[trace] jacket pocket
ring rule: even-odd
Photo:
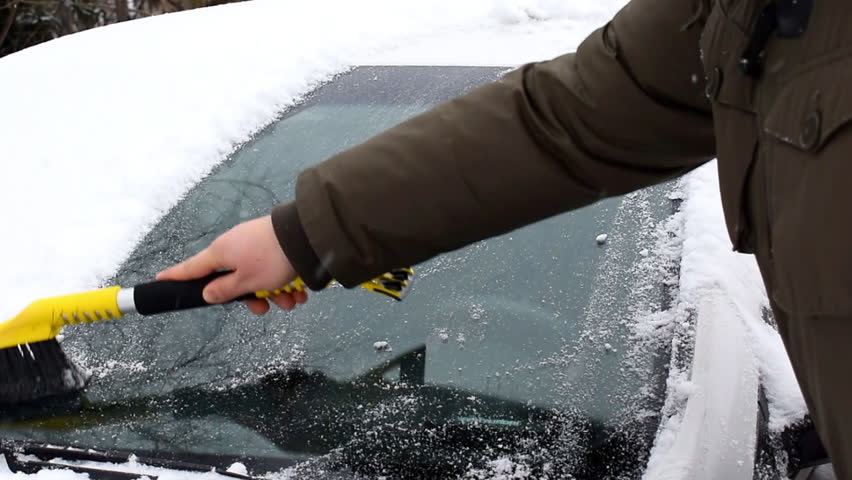
[[[774,281],[773,298],[788,311],[805,315],[843,314],[852,312],[852,192],[852,95],[848,87],[852,84],[852,57],[832,57],[786,80],[766,113],[762,128],[767,162],[769,219]]]
[[[738,66],[740,56],[748,41],[748,37],[739,24],[727,15],[724,2],[716,2],[707,20],[700,42],[706,79],[706,95],[712,104],[722,201],[727,226],[732,243],[737,251],[752,253],[754,248],[750,239],[751,227],[748,223],[747,206],[745,202],[745,190],[757,143],[758,129],[753,107],[754,80],[741,72]]]

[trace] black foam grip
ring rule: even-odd
[[[213,273],[199,279],[188,281],[157,281],[138,285],[134,287],[134,300],[137,312],[143,315],[151,315],[164,312],[183,310],[196,308],[211,305],[203,299],[202,292],[209,283],[218,278],[232,272],[224,271]],[[248,294],[237,298],[231,301],[237,301],[256,297],[252,294]]]

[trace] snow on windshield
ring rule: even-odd
[[[0,261],[7,271],[0,281],[4,294],[0,307],[0,318],[11,317],[34,298],[95,287],[111,275],[137,242],[183,194],[255,132],[321,82],[359,63],[518,64],[574,50],[584,36],[607,21],[625,0],[585,0],[576,3],[551,0],[434,0],[429,2],[377,0],[371,2],[254,0],[247,2],[139,20],[64,37],[0,59],[0,139],[5,155],[0,167],[0,200],[6,206],[0,216],[5,232],[0,238]],[[715,253],[729,248],[718,210],[718,192],[702,189],[700,198],[686,214],[708,221],[709,241],[684,247],[686,291],[700,292],[707,284],[736,295],[738,286],[729,281],[744,267],[750,289],[758,284],[754,267],[745,256],[726,258],[722,269]],[[755,310],[763,298],[758,294],[741,299],[748,307],[745,332],[753,337],[760,370],[769,380],[773,427],[800,416],[804,408],[778,337],[761,324]],[[710,169],[695,175],[712,185]]]

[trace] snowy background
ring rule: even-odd
[[[7,272],[1,279],[0,319],[13,316],[33,299],[101,286],[155,222],[180,200],[181,196],[243,142],[321,82],[358,64],[517,65],[573,51],[586,35],[603,24],[626,2],[622,0],[434,0],[428,1],[258,0],[132,21],[64,37],[0,59],[0,143],[5,154],[0,163],[0,220],[5,235],[0,236],[0,262]],[[777,334],[760,319],[765,299],[753,259],[732,253],[722,222],[714,166],[708,165],[684,179],[683,255],[679,309],[696,308],[708,299],[719,298],[731,304],[734,312],[725,333],[748,346],[748,361],[738,368],[753,370],[768,387],[772,427],[777,429],[801,417],[805,408]],[[677,411],[667,422],[654,449],[649,478],[680,478],[688,470],[660,470],[661,460],[675,454],[686,463],[697,460],[676,439],[690,416]],[[670,379],[670,395],[685,402],[703,389],[686,374]],[[74,475],[44,471],[38,477],[66,478]],[[0,465],[0,477],[15,477]]]

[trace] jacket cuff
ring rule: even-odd
[[[291,202],[278,205],[273,210],[271,216],[274,231],[281,247],[296,272],[311,290],[323,290],[332,280],[331,274],[322,265],[318,256],[312,247],[301,223],[295,203]]]

